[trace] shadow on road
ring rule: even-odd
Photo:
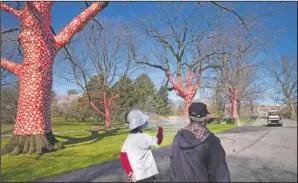
[[[264,124],[261,126],[268,127],[283,127],[281,125],[277,124],[267,125],[269,124]]]

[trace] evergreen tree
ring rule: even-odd
[[[160,115],[166,115],[170,114],[171,108],[169,104],[168,93],[168,91],[166,87],[165,86],[161,86],[158,92],[156,93],[155,98],[157,104],[156,108],[157,106],[157,113]]]
[[[124,75],[120,80],[113,85],[112,90],[116,92],[116,93],[120,93],[120,97],[112,104],[113,112],[113,117],[114,123],[124,122],[125,120],[125,114],[133,107],[135,99],[134,100],[133,91],[134,87],[133,86],[133,81],[126,75]]]
[[[132,92],[134,100],[135,106],[141,106],[141,104],[145,104],[148,99],[149,96],[153,97],[154,93],[156,92],[153,81],[151,80],[149,76],[145,74],[141,74],[140,76],[136,78],[133,84],[133,92]]]

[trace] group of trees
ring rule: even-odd
[[[79,40],[84,47],[77,47],[73,44],[69,44],[61,54],[62,59],[69,61],[69,68],[63,78],[68,82],[77,85],[82,94],[78,99],[80,103],[86,106],[91,106],[91,109],[101,118],[105,121],[105,126],[109,128],[112,124],[112,121],[122,122],[126,112],[133,107],[158,114],[164,115],[169,113],[168,106],[167,90],[162,87],[157,92],[153,82],[146,74],[142,74],[133,81],[131,77],[135,73],[138,68],[132,59],[132,55],[128,45],[131,35],[125,27],[117,22],[111,25],[107,23],[103,31],[100,25],[89,25],[77,40]]]
[[[28,2],[12,4],[0,2],[1,9],[15,16],[20,22],[20,28],[14,28],[0,32],[9,39],[9,33],[19,31],[17,47],[13,46],[5,46],[4,50],[9,49],[14,52],[10,56],[6,55],[1,60],[1,79],[8,76],[8,71],[17,76],[19,83],[6,84],[1,91],[2,96],[7,96],[5,100],[1,100],[1,112],[15,109],[11,116],[6,116],[7,120],[15,121],[14,137],[5,150],[14,154],[33,152],[41,153],[45,149],[50,152],[56,143],[51,127],[51,114],[62,116],[67,120],[71,118],[82,121],[91,116],[102,119],[108,129],[114,123],[122,120],[128,110],[135,108],[162,115],[170,114],[170,108],[168,98],[168,91],[175,91],[176,95],[184,101],[184,115],[188,120],[188,108],[199,90],[203,88],[211,89],[217,114],[223,113],[226,108],[231,116],[237,119],[240,126],[240,106],[254,106],[255,101],[264,93],[264,83],[260,82],[258,54],[263,51],[268,41],[265,37],[266,32],[255,29],[261,27],[258,21],[263,16],[250,13],[246,16],[240,15],[236,11],[217,2],[187,3],[165,3],[164,10],[157,14],[141,18],[134,22],[99,21],[94,17],[107,6],[108,2],[83,3],[87,8],[60,31],[56,33],[51,24],[51,12],[54,2]],[[297,65],[290,64],[291,59],[282,58],[281,67],[276,67],[277,63],[268,68],[268,75],[275,84],[272,87],[280,99],[289,106],[293,118],[297,117],[295,109],[297,105]],[[60,98],[52,92],[52,67],[57,54],[60,60],[68,61],[69,66],[64,78],[68,83],[73,83],[78,87],[78,91],[69,91],[67,96]],[[149,67],[165,78],[165,82],[159,89],[155,88],[154,83],[147,74],[136,74],[141,66]],[[16,49],[24,62],[13,62]],[[76,37],[76,41],[71,41],[75,34],[81,31]],[[180,104],[175,112],[181,111]]]
[[[240,125],[241,106],[253,106],[256,101],[264,95],[265,86],[260,74],[262,66],[256,59],[259,54],[265,50],[264,45],[269,42],[262,35],[254,33],[254,30],[248,30],[248,28],[239,27],[236,29],[231,29],[230,27],[226,29],[230,34],[221,35],[217,36],[217,39],[226,44],[218,45],[218,49],[230,54],[220,57],[223,63],[223,68],[217,68],[214,77],[210,78],[213,82],[209,82],[212,86],[212,93],[213,103],[216,108],[215,112],[218,117],[221,117],[226,111],[235,119],[237,119],[237,124]]]
[[[171,109],[168,97],[168,91],[163,85],[157,90],[149,76],[145,74],[141,74],[136,79],[132,80],[126,75],[121,78],[111,87],[110,91],[120,93],[120,95],[111,105],[110,110],[111,124],[123,124],[125,121],[125,116],[126,112],[132,109],[139,109],[151,113],[159,115],[167,115],[171,114]],[[64,117],[65,121],[71,121],[84,122],[86,119],[91,117],[98,122],[106,122],[105,115],[99,113],[92,108],[86,94],[80,94],[75,90],[69,90],[67,95],[63,96],[53,96],[52,107],[52,117]],[[97,106],[98,110],[105,111],[104,100],[101,94],[105,91],[99,87],[90,87],[88,91],[89,95]],[[87,82],[87,85],[93,85],[95,78]]]

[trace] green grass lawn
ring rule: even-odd
[[[1,161],[2,181],[9,182],[20,181],[24,182],[33,181],[38,179],[63,173],[97,164],[112,160],[119,158],[119,153],[122,145],[128,133],[128,129],[114,129],[116,130],[104,131],[92,135],[90,132],[76,132],[58,135],[56,135],[57,138],[65,143],[66,148],[62,150],[45,154],[40,156],[36,155],[23,155],[15,156],[5,155],[1,156]],[[172,129],[166,128],[164,130],[164,140],[161,146],[162,147],[170,145],[176,132]],[[233,125],[212,124],[207,126],[215,133],[234,128],[237,126]],[[144,132],[154,135],[156,134],[156,129],[147,130]],[[8,141],[8,139],[2,139],[1,144],[2,148]]]
[[[12,134],[13,129],[13,125],[11,124],[7,124],[9,125],[1,125],[1,132],[2,136],[4,134]]]
[[[246,123],[250,123],[255,121],[257,121],[252,119],[246,118],[242,119],[241,118],[241,123],[246,124]]]
[[[64,118],[57,117],[59,118],[53,118],[52,121],[52,127],[54,134],[55,132],[70,131],[81,131],[89,129],[91,126],[95,125],[99,126],[103,126],[103,124],[97,124],[95,123],[91,120],[90,119],[83,123],[81,122],[65,122]],[[14,125],[13,124],[9,124],[7,125],[1,125],[1,134],[3,135],[12,134]]]
[[[92,126],[93,126],[92,124],[78,123],[68,123],[57,124],[53,123],[52,126],[53,132],[56,133],[54,132],[71,131],[81,131],[86,130]],[[1,128],[1,134],[4,135],[12,134],[13,130],[13,125],[8,125],[4,127],[3,126],[5,125],[2,125]]]

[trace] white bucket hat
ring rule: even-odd
[[[129,125],[129,130],[132,130],[138,127],[143,125],[149,120],[151,116],[142,112],[143,111],[137,110],[133,110],[128,113],[127,118]]]

